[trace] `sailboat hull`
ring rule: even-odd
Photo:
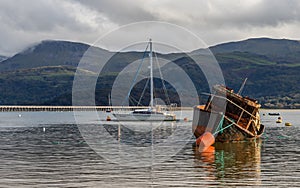
[[[136,114],[130,113],[126,114],[122,113],[114,113],[115,118],[120,121],[175,121],[176,119],[175,115],[167,114],[169,115],[161,114],[162,113],[154,114]]]

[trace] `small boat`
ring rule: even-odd
[[[279,116],[281,114],[279,113],[268,113],[269,116]]]
[[[149,108],[145,109],[137,109],[131,112],[114,112],[113,115],[120,121],[176,121],[176,115],[172,113],[161,111],[159,107],[154,105],[154,92],[153,71],[153,62],[152,58],[153,54],[152,47],[152,40],[150,39],[148,44],[147,49],[149,45],[150,51],[149,49],[150,76],[149,75],[150,81],[150,103]]]
[[[259,137],[263,134],[264,130],[264,126],[260,122],[259,109],[261,105],[255,100],[247,97],[243,97],[239,94],[234,93],[232,89],[219,85],[213,86],[214,94],[208,94],[209,97],[205,106],[198,106],[194,107],[192,129],[194,134],[197,139],[204,135],[204,133],[210,132],[215,138],[215,142],[220,142],[239,141],[247,139],[254,139]]]
[[[107,116],[106,121],[111,121],[111,120],[110,116]]]

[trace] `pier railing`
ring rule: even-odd
[[[149,108],[146,106],[18,106],[11,105],[9,106],[0,106],[0,112],[4,112],[23,111],[96,111],[94,110],[101,111],[106,111],[110,110],[115,111],[131,111],[137,109],[142,109]],[[160,107],[162,111],[163,110],[175,111],[186,110],[192,110],[192,107],[170,107],[172,108],[164,107]]]

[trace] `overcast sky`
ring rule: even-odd
[[[262,37],[300,39],[300,0],[72,0],[0,0],[0,55],[12,55],[29,46],[42,40],[51,39],[77,41],[91,44],[102,35],[110,31],[126,24],[143,21],[161,21],[179,25],[191,31],[201,38],[207,45],[213,45],[224,42],[242,40],[247,38]]]

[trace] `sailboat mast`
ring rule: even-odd
[[[153,100],[154,102],[154,98],[153,93],[154,95],[153,86],[153,66],[152,51],[152,39],[149,39],[150,49],[149,57],[150,61],[150,105],[152,109],[154,107]]]

